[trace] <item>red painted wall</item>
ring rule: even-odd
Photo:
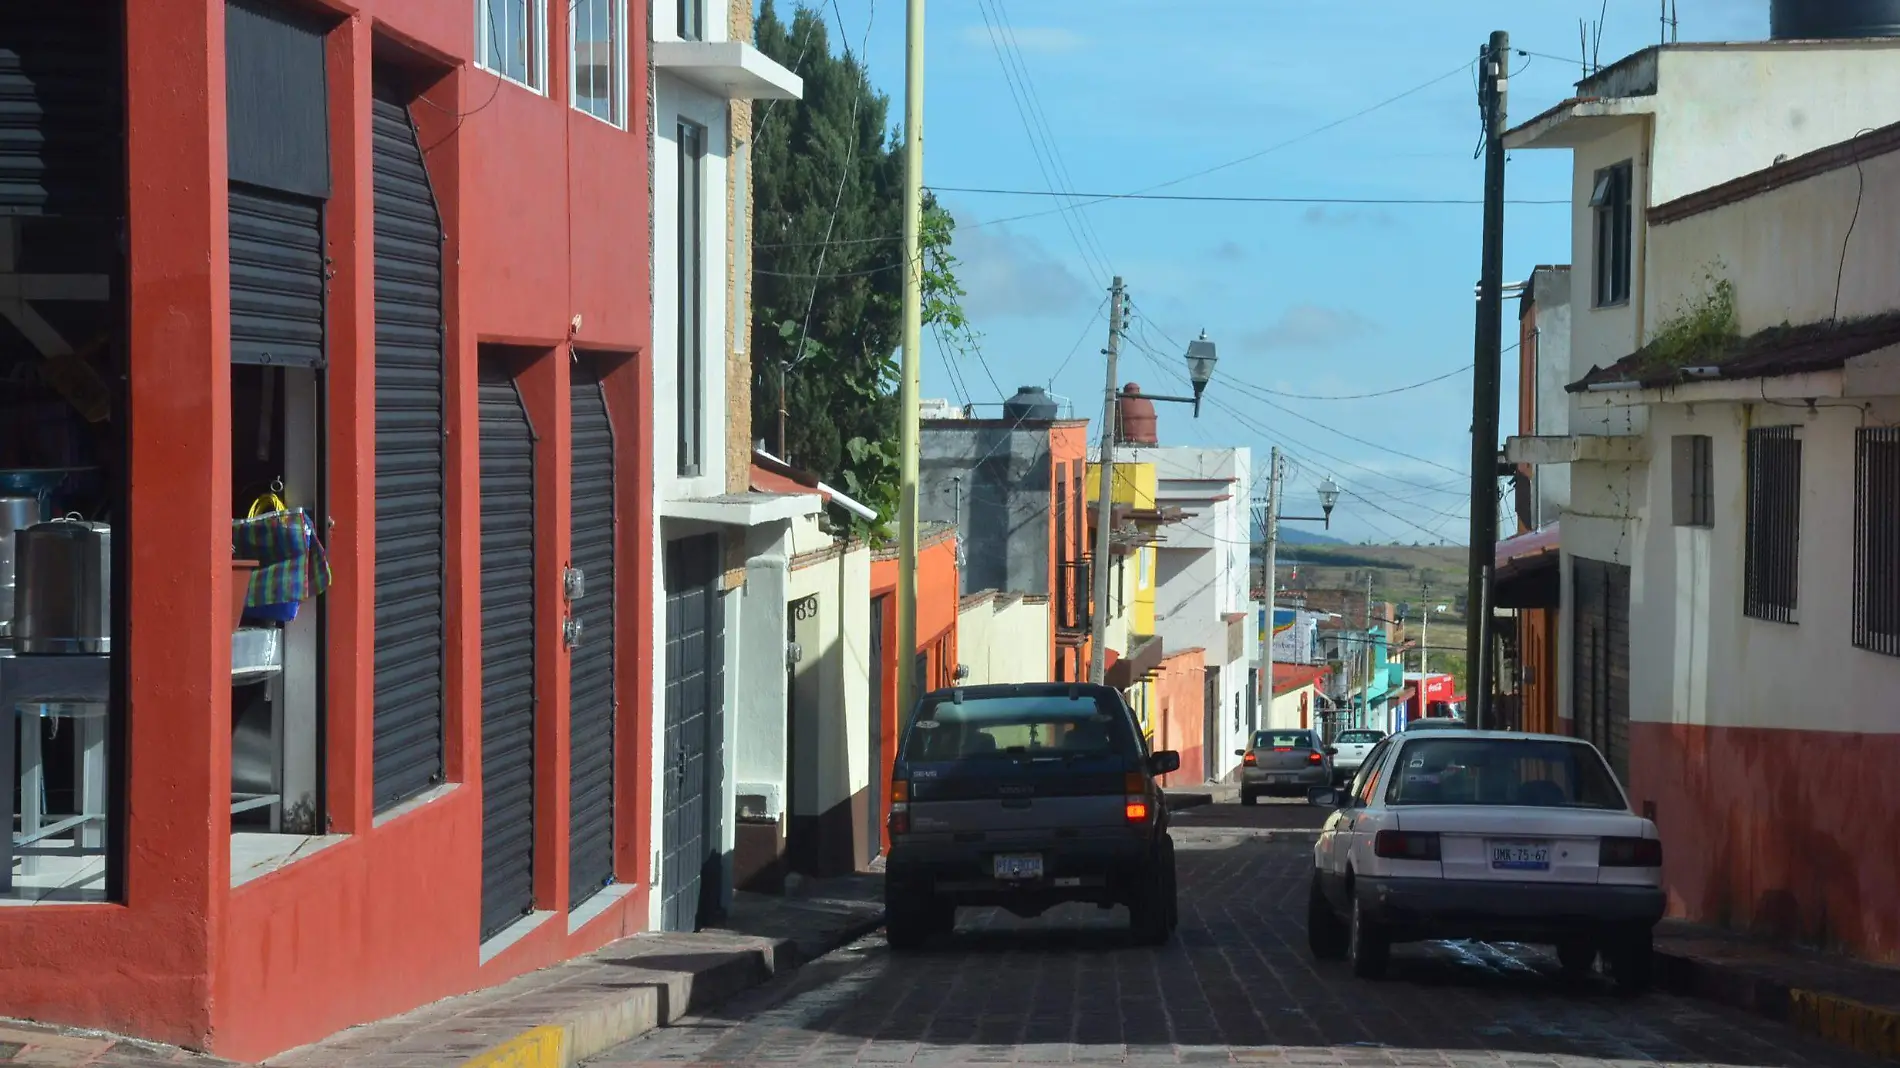
[[[944,531],[921,541],[917,567],[917,647],[910,655],[926,651],[928,667],[922,687],[929,689],[950,685],[957,662],[956,629],[960,576],[957,568],[954,532]],[[882,646],[885,651],[882,678],[883,751],[880,767],[872,773],[888,784],[903,725],[908,722],[910,707],[899,702],[897,675],[898,649],[896,603],[899,565],[894,550],[881,551],[873,558],[870,580],[872,598],[887,597]],[[883,847],[889,849],[887,826],[889,790],[881,790],[884,808],[878,815]]]
[[[623,459],[618,503],[622,561],[651,559],[650,326],[644,5],[630,4],[630,131],[616,130],[567,106],[566,4],[551,4],[549,98],[470,68],[474,24],[467,0],[314,0],[301,6],[336,18],[328,40],[334,194],[328,206],[331,501],[326,799],[332,830],[349,838],[234,890],[229,888],[229,639],[177,621],[214,619],[227,610],[230,486],[229,322],[222,0],[140,0],[127,4],[132,415],[131,582],[127,900],[122,904],[0,909],[0,1013],[119,1030],[248,1060],[557,961],[647,926],[643,889],[570,937],[566,920],[566,658],[558,643],[558,570],[568,562],[567,370],[573,345],[600,354]],[[378,826],[371,805],[374,528],[373,304],[369,97],[371,55],[414,73],[427,101],[414,107],[447,234],[449,476],[447,770],[453,789]],[[488,964],[479,964],[479,514],[474,372],[478,342],[523,347],[522,388],[537,430],[542,594],[538,756],[536,906],[557,914]],[[651,569],[628,564],[613,594],[622,608],[619,881],[646,886],[650,755],[634,741],[651,735]]]
[[[1632,722],[1629,736],[1631,801],[1641,812],[1651,806],[1665,845],[1665,877],[1671,915],[1848,951],[1875,961],[1900,965],[1900,849],[1894,830],[1900,826],[1900,793],[1893,788],[1894,767],[1900,766],[1900,735],[1732,728]]]
[[[1060,565],[1076,559],[1075,546],[1078,534],[1087,532],[1087,487],[1088,425],[1086,420],[1057,421],[1050,429],[1051,488],[1049,526],[1051,533],[1049,554],[1051,583],[1050,641],[1051,659],[1049,679],[1086,680],[1093,642],[1085,633],[1077,645],[1058,645],[1056,638],[1063,585],[1083,587],[1070,590],[1077,604],[1087,605],[1093,593],[1078,572],[1064,570]],[[1086,481],[1081,503],[1073,498],[1074,479],[1079,472]],[[1062,514],[1065,522],[1057,523],[1056,495],[1068,495]],[[1068,480],[1057,485],[1055,477],[1060,464]],[[1084,555],[1093,554],[1094,546],[1085,542]],[[1058,671],[1058,661],[1065,663]]]
[[[1181,771],[1162,777],[1163,785],[1180,786],[1205,782],[1205,653],[1197,647],[1173,653],[1165,658],[1154,681],[1153,697],[1157,711],[1153,747],[1156,751],[1173,749],[1181,755]]]

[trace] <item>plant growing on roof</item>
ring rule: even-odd
[[[1650,340],[1638,353],[1636,362],[1639,373],[1648,375],[1680,370],[1689,367],[1719,363],[1739,337],[1734,284],[1720,273],[1725,264],[1716,261],[1704,267],[1702,288],[1679,301],[1675,313],[1660,322]]]

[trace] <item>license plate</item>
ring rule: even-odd
[[[1286,774],[1270,774],[1267,779],[1268,783],[1279,784],[1291,781],[1294,777]]]
[[[1039,854],[1001,854],[993,857],[993,871],[995,878],[1003,880],[1031,880],[1043,878],[1043,857]]]
[[[1536,841],[1494,841],[1489,843],[1491,854],[1491,867],[1496,870],[1531,871],[1547,871],[1550,866],[1550,847],[1548,842]]]

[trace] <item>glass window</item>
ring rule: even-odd
[[[1257,749],[1314,748],[1311,733],[1304,731],[1259,731],[1254,736],[1253,747]]]
[[[705,36],[705,8],[703,0],[679,0],[677,12],[677,35],[684,40],[703,40]]]
[[[1594,250],[1595,266],[1594,305],[1600,307],[1626,303],[1631,295],[1633,227],[1633,168],[1629,160],[1597,172],[1590,201],[1594,216],[1595,238]]]
[[[1135,756],[1140,751],[1120,704],[1070,699],[1065,695],[972,698],[959,702],[947,697],[926,699],[906,739],[905,759],[918,762],[942,762],[996,757],[1045,756],[1076,757]]]
[[[1410,741],[1398,758],[1398,769],[1388,790],[1387,802],[1394,805],[1468,805],[1554,807],[1623,810],[1627,804],[1613,776],[1595,749],[1577,742],[1508,739],[1433,737]]]
[[[623,29],[625,22],[625,0],[571,0],[572,97],[575,108],[616,126],[625,126],[627,43]]]
[[[476,0],[476,57],[478,66],[538,92],[545,90],[546,44],[546,0]]]
[[[699,475],[702,466],[703,436],[704,190],[705,128],[683,120],[677,124],[678,186],[677,245],[678,332],[677,371],[678,474],[684,478]]]
[[[1368,755],[1355,778],[1351,789],[1352,795],[1360,805],[1368,804],[1376,794],[1380,776],[1380,767],[1386,756],[1391,743],[1387,741],[1381,741]]]

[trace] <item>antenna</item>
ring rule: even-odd
[[[1678,22],[1676,0],[1659,0],[1660,10],[1660,43],[1669,44],[1677,43],[1678,37]]]
[[[1589,56],[1590,52],[1588,37],[1587,20],[1579,19],[1580,52],[1583,77],[1587,79],[1591,73]]]

